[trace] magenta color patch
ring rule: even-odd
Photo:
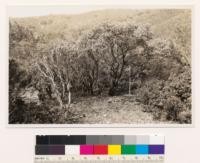
[[[80,154],[83,155],[92,155],[93,153],[93,145],[80,145]]]

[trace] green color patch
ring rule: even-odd
[[[121,148],[121,154],[125,154],[123,155],[130,154],[136,154],[136,146],[134,145],[122,145]]]

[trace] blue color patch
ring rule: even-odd
[[[149,152],[149,150],[148,145],[136,145],[136,154],[148,154]]]

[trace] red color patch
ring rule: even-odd
[[[108,146],[106,145],[94,145],[94,154],[99,155],[103,155],[108,154]]]

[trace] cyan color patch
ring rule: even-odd
[[[148,145],[136,145],[136,154],[148,154],[149,152],[149,150]]]

